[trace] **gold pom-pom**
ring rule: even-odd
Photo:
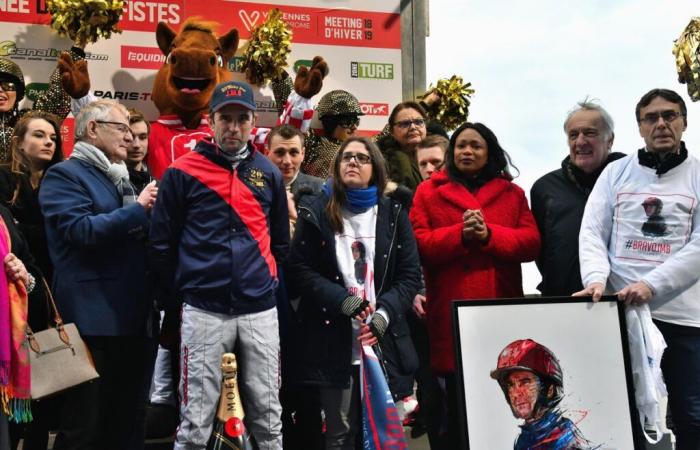
[[[244,52],[242,68],[245,72],[246,78],[251,84],[261,85],[272,79],[277,79],[282,76],[284,69],[287,65],[287,56],[291,51],[291,42],[292,32],[282,18],[282,14],[279,9],[272,9],[265,22],[252,30],[250,39]]]
[[[453,130],[466,121],[468,116],[471,96],[475,91],[471,87],[471,83],[465,83],[461,77],[454,75],[450,79],[439,79],[435,88],[431,85],[426,93],[419,97],[427,107],[428,112],[432,119],[437,121],[448,131]]]
[[[692,100],[696,101],[700,100],[700,17],[694,17],[679,37],[674,43],[673,52],[676,58],[676,64],[679,82],[687,84],[688,93]]]
[[[83,45],[89,42],[95,43],[99,38],[108,39],[114,33],[122,33],[117,27],[123,11],[124,0],[47,0],[48,11],[51,15],[51,26],[60,36],[67,36],[79,45]]]

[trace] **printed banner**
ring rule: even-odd
[[[271,8],[279,7],[294,33],[287,71],[293,75],[300,65],[307,64],[318,54],[328,61],[330,70],[322,90],[315,98],[316,103],[327,92],[336,89],[347,90],[357,97],[365,114],[361,121],[359,135],[373,135],[385,126],[391,107],[401,101],[401,83],[400,0],[371,1],[367,0],[337,0],[330,6],[324,0],[298,0],[290,2],[259,0],[254,2],[219,0],[125,0],[121,25],[122,33],[86,46],[93,93],[96,97],[114,99],[142,111],[149,120],[156,120],[158,113],[150,98],[155,73],[165,60],[156,42],[155,29],[160,20],[177,30],[188,17],[196,16],[219,23],[218,32],[221,36],[233,28],[238,29],[241,39],[237,55],[228,63],[234,79],[243,80],[241,57],[252,27],[263,22]],[[0,43],[0,56],[12,59],[22,68],[27,84],[34,83],[38,88],[46,84],[61,51],[70,48],[71,40],[56,36],[47,25],[50,19],[44,0],[0,0],[0,24],[4,28]],[[255,96],[259,115],[258,125],[266,127],[274,126],[277,120],[277,108],[270,86],[257,87]],[[320,129],[320,123],[315,116],[310,127]],[[20,107],[30,107],[32,99],[28,96]]]
[[[384,372],[376,355],[370,346],[362,346],[361,374],[362,419],[363,431],[363,449],[370,450],[394,450],[407,449],[402,423],[387,383]]]

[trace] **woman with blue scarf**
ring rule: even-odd
[[[384,160],[376,145],[364,137],[352,137],[342,144],[332,166],[332,178],[327,181],[322,192],[314,196],[303,197],[299,203],[299,214],[289,262],[291,286],[301,297],[298,312],[298,356],[292,365],[292,378],[301,386],[319,386],[321,403],[326,419],[326,449],[356,449],[361,436],[359,364],[361,344],[378,346],[387,374],[390,389],[395,402],[413,392],[413,374],[418,364],[405,316],[420,285],[420,269],[417,248],[407,213],[407,206],[383,195],[388,180]]]

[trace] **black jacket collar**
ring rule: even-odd
[[[656,175],[662,175],[680,164],[687,159],[688,153],[684,142],[682,140],[680,150],[678,153],[668,153],[661,156],[662,154],[647,151],[645,148],[638,150],[638,156],[639,164],[656,170]]]

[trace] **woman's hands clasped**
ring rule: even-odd
[[[462,239],[465,244],[472,240],[475,240],[479,242],[484,243],[489,239],[489,231],[482,214],[480,210],[466,210],[463,215]]]

